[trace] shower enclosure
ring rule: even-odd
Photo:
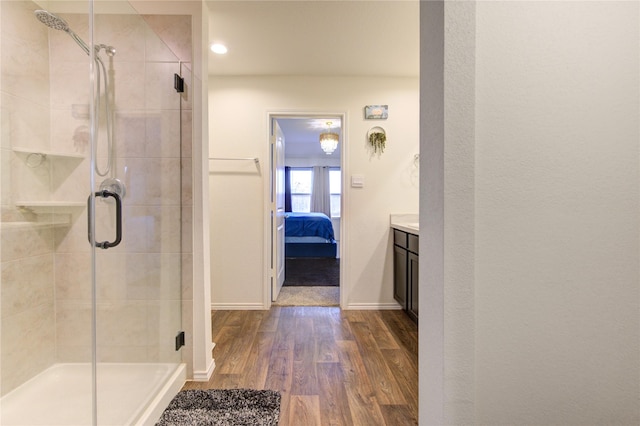
[[[0,425],[108,425],[153,424],[165,406],[185,381],[186,373],[182,357],[184,338],[181,315],[182,283],[189,278],[190,213],[189,103],[187,92],[179,89],[189,86],[189,61],[179,49],[190,51],[190,22],[175,16],[139,16],[127,1],[0,1],[0,114],[1,118],[0,147],[0,261]]]

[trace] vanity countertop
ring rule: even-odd
[[[391,228],[399,230],[416,235],[419,235],[419,214],[390,214],[390,226]]]

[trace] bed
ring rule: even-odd
[[[337,246],[331,220],[326,214],[314,212],[309,213],[287,212],[285,215],[285,257],[331,257],[335,258],[337,253]]]

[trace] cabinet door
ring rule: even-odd
[[[394,245],[394,298],[406,311],[407,307],[407,250],[398,246]]]
[[[418,317],[418,308],[419,304],[418,293],[419,279],[418,275],[419,271],[419,255],[409,252],[408,253],[408,280],[409,294],[408,313],[417,323]]]

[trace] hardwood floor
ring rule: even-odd
[[[216,368],[209,382],[188,382],[183,389],[236,388],[273,389],[282,393],[280,426],[343,425],[373,426],[382,425],[418,425],[418,400],[417,327],[403,311],[342,311],[336,307],[274,307],[269,311],[213,311],[212,316],[213,337],[216,344],[214,354]]]

